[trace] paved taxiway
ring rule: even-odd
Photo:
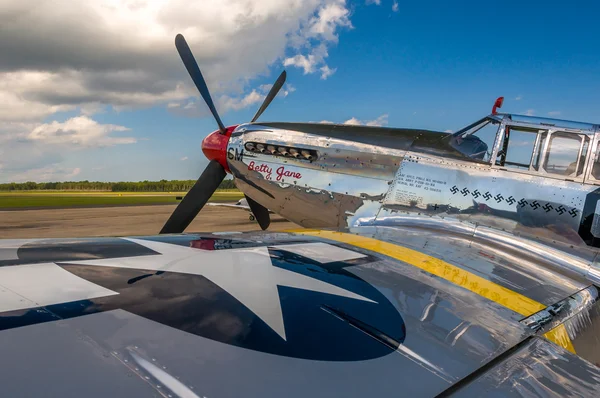
[[[0,238],[37,238],[145,235],[157,234],[175,208],[172,204],[171,205],[133,206],[54,209],[0,211]],[[206,206],[202,210],[185,232],[208,232],[261,230],[257,223],[248,220],[248,213],[244,210]],[[276,215],[271,215],[272,222],[269,231],[278,231],[300,227]]]

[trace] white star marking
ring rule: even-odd
[[[340,296],[375,303],[374,301],[336,286],[301,274],[273,266],[266,246],[260,247],[211,251],[160,242],[128,238],[127,240],[146,247],[163,255],[158,255],[62,262],[64,264],[76,264],[175,272],[204,276],[223,289],[243,304],[261,319],[283,339],[286,340],[285,328],[277,286],[284,286]]]

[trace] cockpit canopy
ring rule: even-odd
[[[463,155],[466,160],[490,164],[494,167],[531,174],[541,174],[553,177],[575,180],[586,180],[600,185],[600,147],[597,143],[600,139],[600,126],[586,123],[511,114],[491,114],[447,137],[448,144]]]
[[[470,159],[478,160],[484,162],[489,162],[491,155],[491,150],[494,144],[500,122],[493,118],[487,117],[468,126],[449,137],[449,142],[452,147]]]

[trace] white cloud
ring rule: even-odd
[[[285,97],[296,90],[296,88],[292,85],[288,83],[286,83],[280,90],[277,95]],[[264,84],[259,86],[258,90],[264,94],[266,95],[272,87],[274,85],[270,84]]]
[[[303,69],[303,74],[311,74],[325,67],[329,68],[325,63],[325,59],[328,55],[327,47],[324,45],[319,45],[311,50],[311,53],[307,55],[303,55],[299,54],[284,60],[284,66],[292,66]],[[324,65],[320,68],[319,65]]]
[[[224,96],[219,99],[219,104],[220,102],[222,108],[227,109],[239,110],[247,107],[250,105],[260,103],[264,100],[265,95],[259,94],[256,90],[252,90],[250,93],[242,97],[234,97]]]
[[[301,55],[296,55],[293,57],[285,59],[284,66],[292,66],[304,69],[304,74],[314,73],[317,62],[313,54],[307,56]]]
[[[246,95],[240,96],[233,96],[223,95],[217,98],[215,102],[220,114],[225,113],[231,110],[240,110],[252,105],[262,103],[273,84],[263,84]],[[182,116],[195,117],[203,116],[207,115],[209,111],[203,100],[199,98],[191,98],[178,102],[171,102],[167,104],[167,109],[171,112]],[[297,90],[290,84],[285,84],[278,93],[276,97],[284,97]]]
[[[148,87],[144,87],[144,82],[149,76],[142,72],[125,71],[121,72],[102,72],[69,70],[47,71],[17,70],[18,71],[0,72],[0,101],[3,105],[0,109],[0,120],[37,120],[62,111],[71,111],[79,109],[82,114],[90,115],[101,110],[107,105],[122,109],[147,106],[175,99],[183,99],[194,93],[179,82],[172,87],[168,87],[166,82],[162,84],[150,83]]]
[[[445,130],[446,133],[453,133],[454,131],[450,129]]]
[[[399,10],[399,5],[397,1],[394,1],[392,7],[392,11],[394,12],[398,12]]]
[[[355,125],[378,126],[384,126],[388,124],[388,114],[383,114],[373,120],[363,121],[360,120],[355,117],[353,117],[350,119],[346,120],[343,124],[351,125]]]
[[[383,114],[374,120],[368,121],[365,124],[368,126],[384,126],[388,124],[388,114]]]
[[[304,74],[309,74],[314,73],[319,69],[322,73],[321,78],[326,79],[331,73],[327,74],[323,69],[327,71],[331,71],[325,60],[328,56],[328,51],[327,46],[338,42],[338,29],[345,27],[351,29],[352,25],[349,18],[350,12],[346,6],[346,0],[332,0],[317,10],[317,13],[306,22],[301,22],[299,31],[291,36],[291,43],[293,47],[300,50],[304,47],[304,53],[299,53],[284,59],[284,66],[292,66],[303,69]]]
[[[326,79],[330,76],[334,74],[337,70],[337,68],[333,68],[332,70],[329,66],[326,65],[320,68],[321,73],[322,71],[321,78],[321,79],[325,80]]]
[[[292,84],[286,83],[284,87],[285,87],[284,92],[284,96],[287,96],[288,94],[296,91],[296,89]]]
[[[13,174],[11,182],[21,182],[32,181],[39,182],[62,181],[72,180],[81,173],[81,168],[64,168],[57,164],[53,164],[44,167],[31,169]]]
[[[272,88],[273,84],[263,84],[258,87],[258,88],[261,92],[266,94]]]
[[[136,139],[132,137],[116,137],[111,135],[111,133],[128,131],[129,129],[123,126],[107,124],[100,124],[86,116],[79,116],[67,120],[63,122],[54,121],[50,123],[41,124],[34,128],[26,137],[28,140],[37,141],[47,144],[67,144],[71,147],[76,146],[87,147],[110,146],[118,144],[128,144],[135,143]]]
[[[351,118],[342,123],[344,124],[351,125],[360,125],[365,124],[361,122],[361,121],[354,117]]]
[[[388,124],[388,114],[383,114],[375,119],[362,121],[355,117],[353,117],[343,122],[342,124],[351,125],[379,126],[384,126]],[[331,124],[336,124],[338,123],[328,120],[323,120],[316,122],[311,120],[310,123]]]
[[[525,115],[530,116],[534,116],[535,112],[535,110],[533,109],[528,109],[525,113]]]
[[[517,101],[518,101],[522,99],[522,95],[518,95],[515,99]]]
[[[64,180],[79,174],[82,168],[67,169],[60,165],[64,158],[71,151],[110,146],[135,143],[136,138],[120,135],[130,130],[123,126],[99,123],[87,116],[77,116],[62,122],[55,121],[47,123],[17,122],[0,122],[0,166],[3,170],[0,178],[0,182],[25,181],[51,181]]]
[[[377,5],[381,5],[381,0],[366,0],[366,4],[369,5],[373,4]]]
[[[135,142],[134,138],[120,136],[126,127],[94,122],[92,115],[102,112],[122,111],[159,105],[180,114],[209,115],[173,45],[176,33],[184,34],[200,66],[220,113],[255,105],[263,100],[266,90],[252,87],[253,78],[281,72],[281,64],[300,67],[307,73],[320,73],[323,80],[337,70],[327,65],[328,49],[337,43],[342,28],[352,28],[347,0],[296,0],[292,2],[273,0],[94,0],[41,2],[32,8],[28,1],[2,0],[0,48],[0,62],[0,163],[3,168],[2,179],[18,177],[25,166],[48,175],[48,167],[58,168],[63,155],[76,148],[112,145]],[[68,111],[78,116],[63,121],[55,114]],[[290,84],[279,92],[284,97],[295,90]],[[15,166],[7,166],[9,156]]]
[[[106,106],[99,103],[88,103],[90,104],[85,104],[81,106],[80,107],[80,112],[82,115],[91,116],[95,114],[104,113],[105,113],[106,109]]]
[[[188,159],[188,157],[186,156],[183,157],[179,160],[183,161],[187,161]]]
[[[549,114],[548,115],[553,117],[558,116],[562,113],[559,111],[551,111],[547,113]]]
[[[313,73],[326,65],[327,47],[338,42],[339,27],[351,27],[346,0],[298,0],[290,3],[277,0],[160,0],[83,0],[76,3],[66,2],[40,3],[34,8],[18,0],[4,0],[2,6],[4,12],[0,16],[3,33],[0,37],[0,53],[11,55],[0,59],[0,102],[4,105],[0,111],[0,120],[40,119],[64,110],[80,109],[88,116],[107,105],[114,106],[121,110],[176,102],[198,95],[174,47],[174,38],[177,33],[184,34],[216,99],[221,95],[244,97],[253,91],[246,88],[252,79],[266,72],[279,61],[287,65],[304,65],[308,73]]]
[[[265,94],[261,94],[256,90],[252,90],[251,92],[243,96],[234,96],[232,97],[225,95],[218,97],[215,102],[220,114],[225,113],[230,110],[239,110],[247,107],[253,104],[261,103],[265,99]],[[209,111],[203,100],[199,98],[191,98],[180,102],[172,102],[167,105],[168,110],[177,115],[192,117],[198,117],[207,115]]]
[[[306,38],[315,39],[324,42],[332,42],[337,43],[338,39],[337,29],[341,27],[352,27],[349,17],[350,12],[346,6],[345,0],[335,0],[326,4],[319,9],[316,15],[311,18],[304,28],[306,33],[305,34]]]
[[[13,80],[12,74],[6,73],[0,73],[0,105],[0,121],[7,122],[7,121],[22,122],[34,120],[38,120],[58,112],[71,110],[75,108],[74,106],[65,104],[52,105],[41,102],[27,100],[23,96],[25,93],[15,88],[11,89],[10,85],[18,83]],[[24,84],[22,80],[20,84]]]

